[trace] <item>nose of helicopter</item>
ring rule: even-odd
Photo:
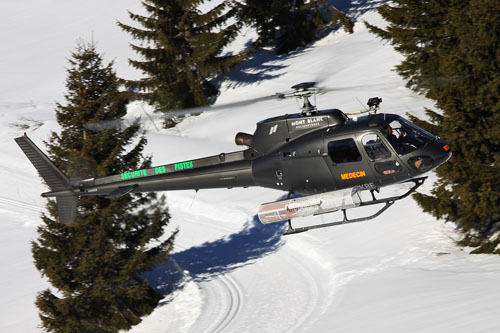
[[[452,153],[449,145],[441,139],[439,139],[414,152],[417,153],[411,157],[407,160],[411,167],[421,173],[427,172],[438,167],[443,164],[451,158]]]
[[[436,150],[435,148],[436,154],[435,160],[436,166],[434,167],[437,167],[443,164],[448,161],[451,157],[452,156],[452,152],[450,146],[445,142],[441,140],[439,140],[436,144]]]

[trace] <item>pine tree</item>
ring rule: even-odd
[[[328,27],[330,28],[340,24],[347,31],[352,32],[353,22],[325,0],[315,0],[311,1],[297,0],[245,0],[241,7],[239,15],[241,19],[256,28],[259,36],[254,46],[256,47],[273,46],[278,54],[284,54],[306,45],[314,41],[323,30]]]
[[[162,111],[169,111],[199,106],[205,106],[213,102],[219,91],[213,81],[226,73],[235,65],[243,60],[245,56],[243,53],[234,55],[227,54],[223,56],[223,50],[234,38],[239,30],[239,23],[224,26],[227,20],[235,15],[235,9],[230,7],[226,1],[205,13],[200,12],[197,8],[204,0],[143,0],[142,4],[149,16],[143,16],[129,12],[130,18],[139,23],[141,28],[133,27],[119,22],[118,25],[141,43],[132,44],[132,48],[140,55],[142,60],[129,60],[131,65],[144,73],[146,78],[135,81],[127,81],[130,87],[140,92],[139,96]]]
[[[432,213],[437,217],[456,222],[464,233],[462,244],[480,246],[475,252],[493,251],[500,242],[500,236],[492,237],[500,227],[500,169],[499,165],[500,113],[500,9],[500,1],[463,0],[443,1],[422,1],[398,0],[380,7],[379,12],[390,24],[385,30],[368,25],[371,30],[391,42],[406,57],[396,70],[408,81],[408,86],[434,100],[439,111],[426,110],[429,122],[412,117],[416,123],[440,136],[451,146],[453,153],[452,159],[437,170],[438,181],[431,196],[416,193],[415,198],[424,210]]]
[[[172,248],[175,232],[168,237],[162,237],[170,217],[163,200],[155,201],[153,195],[138,194],[114,199],[99,197],[84,197],[80,199],[77,221],[70,227],[57,222],[57,211],[54,200],[48,202],[48,215],[42,215],[43,224],[38,228],[39,238],[31,244],[36,268],[46,277],[57,292],[48,289],[38,294],[36,302],[44,330],[56,332],[115,332],[128,329],[141,321],[141,316],[149,314],[154,308],[161,297],[139,276],[164,260]],[[57,120],[62,129],[59,134],[53,132],[47,144],[49,156],[60,169],[65,171],[70,178],[95,175],[103,176],[151,166],[150,158],[143,158],[142,153],[146,140],[137,124],[121,129],[114,128],[98,132],[87,131],[83,125],[91,121],[118,118],[126,114],[127,97],[119,90],[119,83],[111,63],[104,66],[102,56],[96,52],[96,45],[80,42],[69,60],[70,65],[66,81],[67,93],[65,97],[66,105],[57,104],[56,111]]]

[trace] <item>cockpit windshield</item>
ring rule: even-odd
[[[433,135],[410,122],[402,118],[393,121],[384,128],[383,127],[382,132],[394,149],[399,155],[405,155],[415,150],[424,146],[430,142],[435,141],[437,138]]]

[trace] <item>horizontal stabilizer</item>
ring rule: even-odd
[[[106,198],[110,198],[108,199],[120,197],[131,192],[132,191],[139,185],[135,184],[133,185],[132,185],[120,187],[116,189],[109,194],[104,197]]]

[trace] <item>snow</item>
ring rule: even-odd
[[[491,332],[500,330],[499,288],[500,256],[468,254],[470,249],[457,247],[454,241],[460,237],[452,226],[423,213],[411,198],[400,201],[379,217],[371,221],[282,237],[283,224],[261,225],[255,217],[259,204],[283,198],[283,192],[258,188],[224,190],[165,192],[172,217],[169,229],[180,228],[171,262],[145,275],[158,290],[168,294],[153,313],[131,332],[282,332],[357,331]],[[117,19],[129,23],[126,10],[141,11],[139,2],[130,0],[112,1],[61,2],[28,0],[23,2],[4,1],[0,2],[0,41],[4,47],[0,64],[2,79],[0,83],[0,215],[0,264],[4,271],[0,278],[0,331],[5,332],[32,332],[41,330],[34,301],[37,293],[50,286],[33,265],[30,248],[46,201],[38,195],[46,189],[33,168],[12,139],[25,131],[41,149],[51,130],[58,130],[53,111],[56,101],[63,102],[66,59],[81,36],[88,41],[93,37],[108,62],[114,59],[119,76],[131,78],[140,76],[127,65],[127,58],[137,56],[128,48],[129,37],[114,24]],[[346,88],[317,97],[319,108],[339,108],[347,112],[357,111],[369,97],[383,97],[383,111],[404,115],[408,112],[422,117],[424,107],[433,107],[432,102],[409,91],[392,68],[402,59],[391,46],[377,39],[358,23],[352,35],[338,30],[309,47],[289,55],[276,57],[266,50],[260,51],[223,84],[219,104],[268,95],[304,81],[319,81],[326,87]],[[233,144],[234,134],[240,131],[252,133],[257,121],[280,114],[296,112],[298,103],[288,100],[262,102],[235,110],[208,113],[187,119],[175,129],[164,130],[147,123],[148,153],[152,154],[156,165],[241,149]],[[380,25],[385,23],[368,7],[359,8],[357,19]],[[332,221],[339,216],[332,215],[296,220],[297,225]],[[149,113],[152,109],[134,102],[129,109],[131,114]],[[237,49],[254,35],[249,28],[235,42]],[[405,191],[402,185],[383,190],[388,194]],[[422,191],[429,191],[433,178],[431,174]]]

